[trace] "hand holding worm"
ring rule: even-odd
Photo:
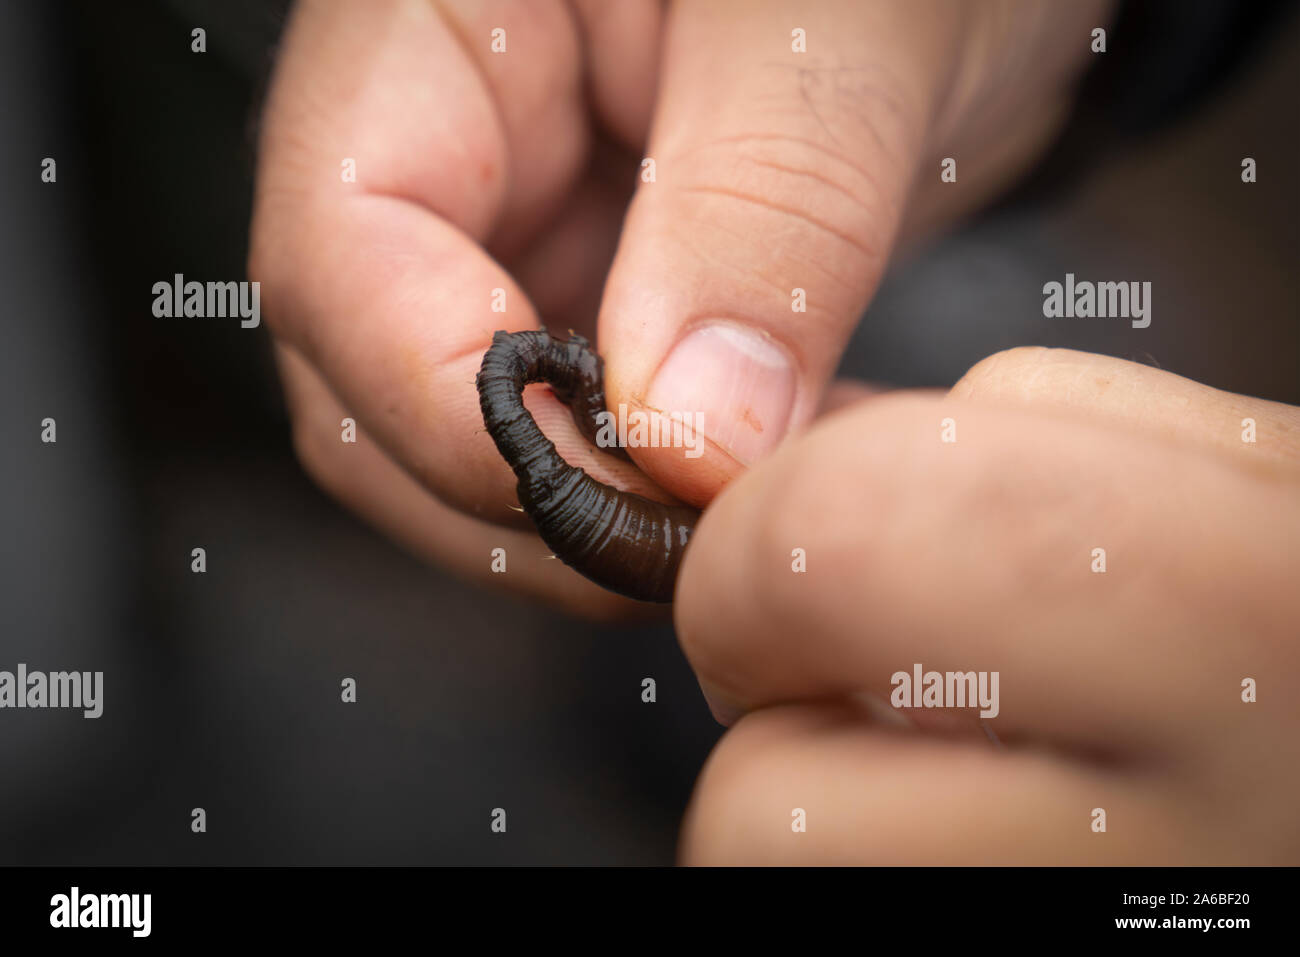
[[[689,460],[673,449],[631,449],[633,464],[593,450],[560,403],[538,386],[525,390],[524,403],[564,459],[603,483],[668,504],[705,505],[725,484],[812,420],[844,343],[872,294],[897,238],[919,235],[1001,188],[1039,152],[1069,100],[1071,82],[1088,53],[1069,33],[1104,18],[1104,2],[1076,3],[1046,19],[1031,1],[908,3],[832,0],[798,5],[760,2],[661,4],[658,0],[410,3],[399,0],[300,0],[286,30],[262,125],[249,264],[277,350],[299,458],[323,488],[416,552],[469,577],[602,618],[638,610],[556,560],[516,508],[516,480],[482,425],[474,378],[495,330],[576,329],[601,347],[610,407],[704,413],[705,455]],[[937,159],[965,146],[972,157],[960,195],[938,183]],[[500,547],[510,557],[506,574],[491,572],[491,553]],[[791,312],[791,291],[807,291],[807,312]],[[796,25],[808,36],[807,53],[791,49]],[[355,445],[340,441],[344,419],[355,423]],[[497,28],[504,30],[504,50],[492,49]],[[997,151],[969,148],[992,138]]]

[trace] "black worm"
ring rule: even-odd
[[[518,477],[517,497],[542,538],[560,560],[603,587],[635,599],[660,602],[672,601],[677,571],[699,512],[693,508],[667,505],[598,482],[581,469],[565,462],[522,403],[522,391],[528,383],[546,382],[569,409],[580,432],[595,445],[599,425],[597,415],[605,410],[602,361],[583,337],[575,335],[564,343],[541,331],[496,332],[476,380],[484,422],[498,449]]]

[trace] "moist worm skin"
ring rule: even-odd
[[[667,505],[599,482],[563,460],[522,403],[522,390],[529,383],[546,382],[570,410],[581,433],[595,445],[599,424],[596,416],[605,410],[602,361],[583,337],[575,335],[563,343],[542,330],[514,332],[496,331],[476,379],[484,422],[500,453],[516,473],[518,499],[545,542],[564,563],[605,588],[642,601],[671,602],[677,571],[699,512],[693,508]],[[622,449],[604,450],[627,457]]]

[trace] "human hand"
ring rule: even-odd
[[[945,398],[895,393],[862,402],[826,419],[726,489],[703,516],[682,568],[674,614],[683,646],[721,721],[735,724],[711,757],[697,786],[681,844],[690,863],[1069,864],[1296,863],[1300,855],[1293,815],[1300,792],[1300,679],[1300,408],[1218,391],[1146,366],[1068,350],[1016,349],[978,363]],[[890,710],[891,676],[918,665],[937,672],[998,672],[999,712],[982,727],[974,710]],[[792,573],[793,548],[806,550],[806,573]],[[806,811],[807,833],[790,829],[795,808]],[[1246,678],[1258,683],[1258,701],[1244,701]],[[1091,829],[1097,807],[1106,811],[1106,832]],[[950,418],[956,441],[942,441]]]
[[[482,429],[473,377],[494,329],[572,328],[590,335],[598,312],[610,407],[703,413],[704,456],[686,459],[679,449],[631,449],[637,468],[593,450],[546,391],[531,388],[527,404],[566,459],[601,480],[659,499],[706,504],[724,484],[814,417],[849,333],[873,292],[895,242],[974,206],[1026,165],[1054,130],[1068,104],[1071,81],[1088,55],[1087,35],[1108,7],[1100,0],[1050,12],[1026,0],[897,4],[834,0],[789,9],[776,3],[661,4],[650,0],[503,3],[304,0],[294,11],[264,115],[250,258],[277,350],[299,458],[323,487],[411,549],[456,570],[602,617],[633,607],[553,561],[514,505],[514,478]],[[939,183],[939,159],[962,156],[961,189]],[[490,553],[506,548],[507,574],[491,574]],[[654,181],[637,180],[643,157],[654,160]],[[356,420],[356,443],[342,442],[344,418]],[[794,289],[805,290],[807,312],[792,312]],[[807,52],[795,52],[794,30],[803,30]],[[495,29],[504,29],[504,52],[493,51]],[[673,349],[679,342],[700,346],[693,356]]]

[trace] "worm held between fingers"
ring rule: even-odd
[[[542,539],[564,563],[603,587],[635,599],[660,602],[672,601],[677,571],[699,512],[693,508],[663,504],[594,480],[583,469],[567,464],[522,403],[522,392],[527,383],[546,382],[569,409],[580,432],[595,445],[600,424],[597,416],[605,410],[602,361],[581,335],[562,343],[541,329],[510,333],[497,330],[476,379],[485,426],[503,457],[517,475],[519,502],[534,523]],[[617,448],[605,451],[626,455]]]

